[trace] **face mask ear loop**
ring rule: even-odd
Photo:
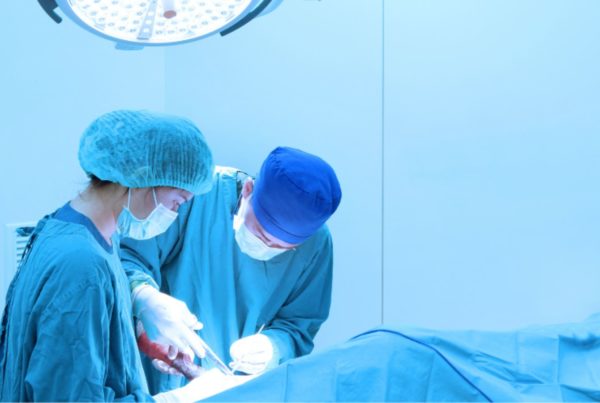
[[[152,188],[154,201],[155,203],[155,207],[158,207],[158,205],[155,189],[154,187]]]
[[[130,206],[131,194],[131,188],[129,188],[128,193],[128,198],[127,209],[130,210]]]
[[[250,206],[252,195],[252,193],[251,193],[245,198],[243,198],[242,202],[245,203],[245,207],[243,211],[244,215],[244,222],[245,220],[246,212]]]

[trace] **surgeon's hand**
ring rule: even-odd
[[[163,360],[170,360],[171,362],[176,359],[179,353],[178,349],[176,347],[169,345],[163,345],[156,343],[150,341],[146,334],[141,321],[137,321],[136,326],[136,337],[139,349],[147,356],[152,359],[152,365],[159,371],[171,375],[184,376],[181,372]],[[193,357],[186,356],[185,361],[193,362]]]
[[[152,359],[152,364],[155,369],[162,373],[170,375],[180,376],[184,376],[182,373],[175,368],[171,366],[167,363],[161,360],[157,359]],[[170,348],[173,346],[169,346]]]
[[[159,291],[148,285],[141,285],[133,291],[133,314],[141,321],[149,339],[156,343],[173,347],[185,354],[192,357],[195,355],[201,358],[206,355],[201,343],[201,340],[194,330],[202,329],[202,325],[195,316],[188,309],[185,303]]]
[[[272,363],[274,352],[273,345],[269,337],[263,334],[255,334],[250,336],[242,338],[233,343],[230,348],[230,354],[233,360],[229,365],[234,370],[243,372],[247,374],[257,374],[266,370]]]

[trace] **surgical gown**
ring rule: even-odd
[[[255,260],[241,252],[234,238],[233,220],[245,175],[235,169],[219,167],[213,179],[213,186],[210,192],[196,197],[181,207],[177,221],[163,234],[148,241],[122,240],[121,253],[123,265],[132,281],[147,281],[153,283],[163,291],[183,301],[205,326],[199,334],[226,363],[230,362],[229,348],[232,343],[242,337],[254,334],[264,324],[263,333],[273,340],[282,361],[309,353],[313,347],[313,338],[330,311],[332,268],[332,241],[328,230],[325,226],[299,246],[268,261]],[[144,360],[151,393],[156,393],[177,387],[185,381],[183,377],[165,375],[155,370]],[[203,360],[202,365],[211,368],[212,362]]]
[[[245,402],[298,401],[310,402],[317,401],[430,401],[571,402],[600,401],[600,315],[596,315],[583,322],[544,326],[534,326],[514,331],[499,332],[477,331],[442,331],[412,328],[379,328],[364,333],[338,346],[288,362],[243,385],[207,399],[209,401]]]
[[[66,205],[51,217],[41,220],[34,232],[35,240],[30,253],[17,273],[8,291],[0,347],[0,400],[5,401],[77,401],[150,400],[133,331],[129,285],[115,250],[108,250],[98,242],[99,234],[88,219]],[[56,217],[57,214],[72,218],[79,215],[78,219],[65,221]]]

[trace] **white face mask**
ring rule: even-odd
[[[143,219],[136,218],[130,210],[131,189],[129,189],[128,201],[128,205],[124,207],[117,220],[117,228],[122,237],[126,237],[138,240],[145,240],[161,234],[167,230],[170,225],[174,222],[179,214],[167,208],[162,204],[157,202],[154,187],[152,190],[156,208],[151,212],[147,218]]]
[[[249,198],[242,198],[240,207],[237,214],[234,217],[233,224],[233,228],[235,232],[235,239],[241,251],[252,258],[257,260],[266,261],[286,251],[286,249],[274,248],[268,246],[248,229],[244,222],[245,213],[246,213],[249,202]]]

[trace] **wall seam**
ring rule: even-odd
[[[385,247],[384,228],[385,222],[384,218],[385,214],[385,155],[384,151],[385,139],[385,69],[385,12],[385,0],[382,0],[381,7],[381,324],[384,324],[385,314],[385,288],[384,284],[385,274]]]

